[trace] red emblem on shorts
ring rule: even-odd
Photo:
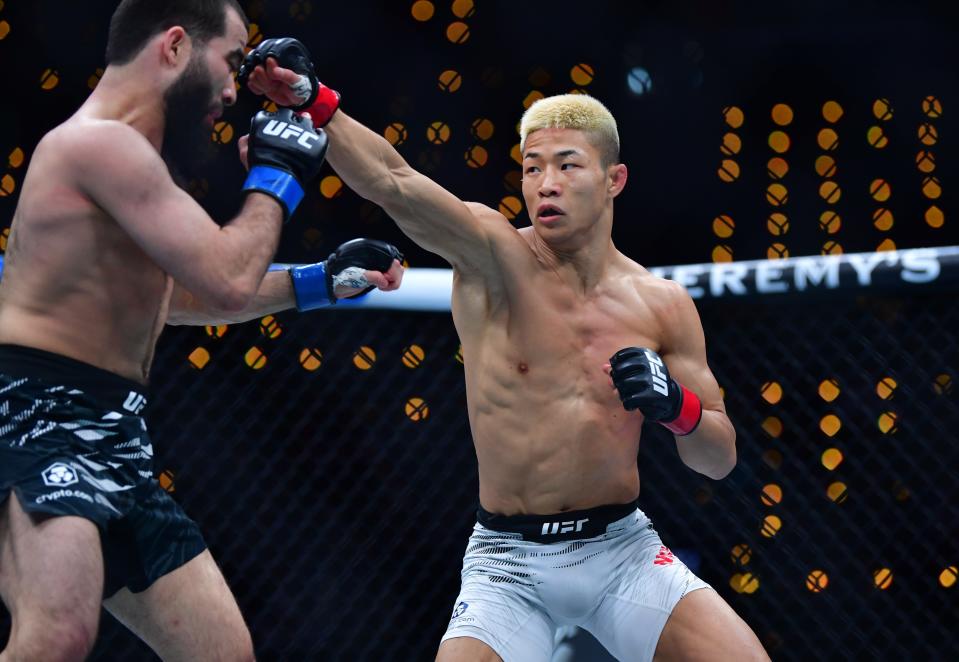
[[[671,551],[665,546],[661,546],[654,560],[654,564],[659,565],[667,565],[673,563],[674,557]]]

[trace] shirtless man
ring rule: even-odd
[[[756,636],[715,591],[702,582],[665,548],[648,519],[636,506],[640,486],[637,455],[643,418],[659,421],[675,434],[678,452],[685,465],[718,481],[729,473],[736,463],[735,434],[707,361],[702,327],[692,300],[681,286],[655,277],[617,250],[611,241],[614,201],[627,183],[627,167],[619,162],[619,140],[614,118],[597,100],[581,95],[550,97],[532,105],[522,119],[523,193],[532,225],[517,231],[496,209],[460,200],[409,166],[387,141],[338,110],[339,95],[317,81],[301,44],[264,43],[248,55],[242,72],[251,90],[308,112],[330,137],[329,161],[344,182],[362,196],[382,206],[412,240],[449,261],[454,270],[452,313],[463,347],[469,418],[478,460],[481,508],[464,559],[461,591],[436,659],[531,662],[549,660],[556,627],[572,623],[588,630],[618,659],[735,660],[768,659]]]
[[[248,24],[236,0],[124,0],[112,18],[106,70],[96,90],[73,116],[45,136],[34,152],[14,218],[0,291],[0,594],[12,617],[11,634],[0,660],[82,660],[95,641],[101,604],[166,660],[248,660],[253,658],[251,639],[236,603],[196,526],[153,478],[152,448],[142,416],[149,370],[157,338],[166,323],[204,324],[246,320],[295,305],[308,310],[372,285],[395,290],[402,274],[394,248],[373,241],[348,242],[324,263],[264,275],[277,246],[280,229],[322,164],[327,138],[288,111],[257,114],[243,148],[251,168],[241,212],[221,228],[172,180],[169,169],[189,166],[189,143],[208,145],[213,120],[237,98],[233,76],[243,57]]]

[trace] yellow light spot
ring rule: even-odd
[[[780,419],[774,416],[769,416],[762,423],[762,428],[770,437],[775,438],[780,437],[783,431],[783,425]]]
[[[778,504],[781,502],[783,494],[781,487],[776,484],[768,484],[763,487],[760,497],[762,503],[767,506],[773,506]]]
[[[383,134],[387,141],[391,143],[394,146],[402,145],[408,138],[408,132],[405,126],[401,123],[397,122],[393,122],[385,128]]]
[[[373,348],[366,346],[362,346],[354,352],[352,359],[354,366],[359,369],[365,371],[371,369],[374,365],[376,361],[376,353]]]
[[[571,68],[570,75],[571,79],[577,86],[585,86],[590,84],[594,77],[594,70],[589,64],[581,63]]]
[[[867,142],[876,149],[884,149],[888,144],[888,139],[880,126],[870,126],[867,131]]]
[[[894,378],[887,376],[878,381],[876,387],[876,392],[879,397],[885,400],[892,398],[897,388],[898,384]]]
[[[328,175],[321,180],[320,185],[320,192],[325,198],[330,199],[341,195],[344,187],[342,180],[337,175]]]
[[[737,180],[740,174],[740,169],[738,163],[731,159],[723,159],[718,169],[717,173],[720,179],[725,182],[731,182]]]
[[[0,41],[7,37],[11,30],[9,22],[5,20],[0,20]]]
[[[412,344],[404,348],[401,360],[404,366],[411,369],[417,368],[422,362],[425,357],[425,353],[422,347],[416,344]]]
[[[458,363],[463,364],[464,362],[463,351],[462,344],[460,344],[454,357],[454,358]]]
[[[454,15],[459,18],[469,18],[475,14],[475,5],[473,0],[454,0],[451,8]]]
[[[784,205],[788,202],[788,191],[785,186],[779,183],[773,183],[768,186],[766,192],[766,199],[769,204],[776,207]]]
[[[923,145],[930,146],[935,145],[938,140],[938,131],[935,126],[927,122],[920,124],[918,131],[918,138]]]
[[[928,176],[923,178],[922,188],[922,192],[925,197],[932,199],[938,199],[942,193],[942,188],[939,179],[934,176]]]
[[[169,470],[164,470],[157,476],[157,480],[161,488],[170,493],[175,492],[175,488],[174,479],[175,477],[173,472]]]
[[[501,214],[502,214],[510,221],[514,220],[518,214],[522,211],[522,202],[517,196],[505,196],[500,202],[498,208]]]
[[[214,125],[211,136],[212,141],[218,144],[227,144],[231,142],[234,136],[234,130],[231,124],[223,121],[219,121]]]
[[[732,236],[735,228],[735,224],[732,218],[727,215],[720,215],[713,219],[712,228],[713,232],[717,237],[726,238]]]
[[[786,246],[781,243],[777,242],[770,245],[767,249],[767,259],[772,260],[784,259],[789,257],[789,252]]]
[[[773,179],[781,179],[788,173],[789,169],[787,161],[780,157],[772,157],[767,163],[767,174]]]
[[[881,590],[886,590],[891,586],[893,579],[893,572],[888,568],[879,568],[873,572],[875,586]]]
[[[887,231],[892,228],[894,221],[893,213],[888,209],[884,208],[879,208],[873,211],[873,224],[875,228],[881,231]]]
[[[959,576],[959,569],[955,566],[948,566],[939,574],[939,583],[944,588],[951,588],[957,583],[957,576]]]
[[[827,122],[834,123],[838,121],[842,116],[844,111],[838,102],[830,100],[824,103],[822,109],[822,116]]]
[[[537,90],[533,90],[525,97],[523,103],[523,107],[527,109],[534,103],[544,97],[543,93]]]
[[[829,499],[836,503],[842,503],[846,500],[848,495],[847,486],[842,481],[836,481],[829,485],[826,492]]]
[[[832,128],[824,128],[819,131],[817,135],[817,143],[824,151],[832,151],[838,148],[838,135]]]
[[[775,152],[781,154],[789,150],[791,143],[789,136],[785,132],[777,130],[770,133],[768,139],[769,147]]]
[[[513,160],[518,164],[522,164],[523,157],[521,152],[520,145],[517,143],[511,148],[510,155]]]
[[[57,71],[48,67],[42,72],[40,80],[40,85],[43,90],[48,91],[53,89],[59,84],[59,75]]]
[[[741,152],[742,142],[739,136],[736,133],[728,132],[724,134],[720,148],[721,153],[726,156],[733,156]]]
[[[943,373],[936,376],[933,382],[933,389],[937,396],[951,393],[953,385],[953,381],[952,376],[946,373]]]
[[[299,362],[302,368],[311,372],[316,370],[321,367],[323,358],[322,353],[319,349],[313,348],[303,348],[299,355]]]
[[[832,471],[836,469],[840,465],[843,460],[843,455],[837,448],[829,448],[822,453],[821,462],[826,469]]]
[[[731,551],[731,559],[734,564],[740,566],[745,566],[750,562],[752,555],[752,551],[748,544],[736,544]]]
[[[881,121],[889,121],[893,116],[893,109],[888,99],[884,98],[879,98],[874,101],[872,108],[873,113],[876,118]]]
[[[448,125],[441,121],[434,121],[429,126],[426,133],[428,141],[434,144],[442,144],[448,141],[450,136],[450,129]]]
[[[883,202],[887,201],[891,196],[891,185],[885,180],[881,178],[878,178],[871,181],[869,190],[870,194],[876,201]]]
[[[727,106],[722,110],[727,125],[734,129],[741,127],[744,122],[744,115],[742,110],[736,106]]]
[[[194,369],[201,370],[206,366],[210,359],[210,354],[204,347],[197,347],[188,355],[188,362]]]
[[[747,572],[745,573],[737,573],[732,576],[730,580],[730,585],[733,590],[741,594],[750,594],[755,593],[759,586],[759,581],[757,577],[751,573]]]
[[[823,590],[828,586],[828,576],[824,571],[817,569],[811,571],[807,577],[806,584],[807,589],[815,593],[821,592]]]
[[[418,0],[411,6],[411,13],[414,19],[421,22],[424,22],[430,19],[434,14],[434,4],[428,0]]]
[[[818,391],[819,396],[826,402],[831,402],[835,400],[840,393],[840,389],[838,381],[835,379],[829,378],[824,380],[819,384]]]
[[[897,248],[895,243],[891,238],[886,238],[875,248],[876,252],[893,251]]]
[[[773,537],[778,533],[782,526],[782,521],[777,515],[766,515],[763,520],[760,531],[763,536],[769,538]]]
[[[936,166],[934,153],[928,150],[920,150],[916,156],[916,164],[918,169],[922,172],[927,174],[933,172]]]
[[[464,155],[464,158],[468,166],[472,168],[479,168],[486,164],[488,159],[488,152],[482,145],[474,145],[467,150]]]
[[[781,236],[786,234],[789,229],[789,222],[787,217],[783,214],[778,212],[774,212],[767,218],[767,229],[769,233],[775,236]]]
[[[268,358],[257,346],[252,347],[245,353],[244,358],[246,365],[255,370],[260,370],[266,365]]]
[[[823,433],[830,437],[834,436],[841,429],[842,425],[841,421],[835,414],[827,414],[821,418],[819,427]]]
[[[469,39],[470,33],[468,25],[460,21],[454,21],[447,26],[446,35],[449,41],[455,44],[463,44]]]
[[[429,408],[427,404],[422,398],[417,397],[413,397],[408,399],[405,405],[405,412],[408,417],[415,422],[418,422],[426,419],[429,415]]]
[[[2,178],[0,178],[0,197],[6,197],[13,194],[16,189],[16,183],[13,177],[9,174],[4,174]]]
[[[24,158],[24,153],[22,149],[16,146],[11,152],[8,158],[8,163],[10,167],[15,168],[19,168],[23,164]]]
[[[822,247],[821,252],[822,255],[839,255],[843,253],[842,246],[838,242],[830,240],[825,242]]]
[[[445,70],[439,75],[438,82],[438,86],[440,90],[451,93],[455,92],[461,87],[462,81],[461,75],[456,70]]]
[[[924,98],[922,102],[922,108],[923,112],[926,116],[934,119],[940,117],[942,113],[942,106],[939,100],[934,96],[931,95]]]
[[[728,245],[723,244],[714,247],[711,255],[713,263],[724,263],[733,261],[733,249]]]
[[[839,214],[832,210],[827,210],[820,215],[819,224],[820,229],[829,234],[836,234],[841,228],[841,218]]]
[[[261,319],[259,325],[261,334],[268,339],[274,339],[282,335],[283,330],[282,327],[273,315],[267,315]]]
[[[818,175],[825,178],[831,178],[836,176],[837,170],[836,161],[832,156],[826,155],[820,155],[815,162],[815,169]]]
[[[836,204],[841,196],[841,188],[837,183],[831,180],[824,180],[819,187],[819,195],[829,204]]]
[[[891,411],[887,411],[880,414],[877,421],[878,429],[884,434],[895,434],[898,430],[897,424],[898,422],[898,413]]]
[[[474,120],[471,126],[471,134],[476,138],[483,141],[488,140],[494,135],[494,124],[489,119],[483,118],[479,118]]]
[[[778,103],[772,107],[771,116],[774,123],[780,126],[788,126],[793,120],[793,111],[789,105],[782,103]]]

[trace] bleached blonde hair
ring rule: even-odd
[[[522,117],[520,125],[521,140],[520,145],[521,152],[525,150],[526,141],[530,134],[538,130],[549,128],[572,129],[583,131],[590,135],[591,141],[599,151],[605,166],[618,163],[620,144],[616,121],[610,112],[601,102],[590,96],[583,94],[564,94],[539,99],[528,108]]]

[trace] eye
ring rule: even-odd
[[[539,172],[539,168],[535,166],[529,166],[525,171],[526,174],[534,174]]]
[[[563,163],[561,167],[564,171],[568,168],[574,168],[579,167],[578,164],[570,163]]]

